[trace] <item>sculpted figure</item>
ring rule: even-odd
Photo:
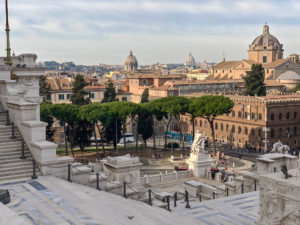
[[[272,153],[278,153],[287,154],[290,149],[289,146],[285,145],[283,145],[280,141],[280,140],[274,144],[272,149],[271,152]]]

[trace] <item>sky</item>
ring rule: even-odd
[[[93,65],[101,63],[122,65],[131,48],[138,60],[139,64],[166,63],[183,63],[190,51],[197,61],[218,62],[222,60],[224,53],[226,60],[247,59],[247,50],[254,38],[262,33],[263,25],[267,22],[270,27],[270,33],[277,37],[285,49],[284,56],[294,53],[300,53],[300,0],[295,0],[9,0],[9,13],[11,32],[11,48],[16,54],[27,53],[37,53],[39,61],[47,61],[54,60],[59,62],[72,61],[78,64]],[[5,54],[5,13],[4,0],[0,2],[0,29],[0,54]]]

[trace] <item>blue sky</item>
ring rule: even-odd
[[[78,64],[96,64],[100,63],[115,64],[123,64],[125,58],[132,49],[140,64],[161,63],[182,63],[190,50],[198,62],[204,60],[217,62],[221,60],[223,51],[228,60],[247,58],[247,47],[257,35],[261,34],[264,23],[268,22],[271,33],[277,37],[284,46],[286,56],[292,53],[300,53],[300,0],[294,0],[212,0],[9,0],[11,32],[11,45],[16,54],[27,52],[33,52],[38,54],[39,60],[73,61]],[[3,0],[0,6],[3,12],[0,16],[2,29],[0,35],[0,49],[3,55],[5,50],[4,15]]]

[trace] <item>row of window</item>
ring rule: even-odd
[[[257,117],[257,113],[251,113],[251,119],[254,120],[259,119],[257,120],[262,120],[262,115],[260,112],[258,115],[258,119]],[[244,116],[244,118],[248,118],[250,116],[247,111],[246,113],[245,111]],[[242,118],[243,116],[241,111],[239,111],[238,114],[238,118]],[[232,117],[235,117],[235,111],[232,111],[231,114]],[[226,115],[229,116],[229,114]]]
[[[297,127],[294,127],[293,132],[294,133],[291,133],[290,128],[286,128],[286,129],[283,133],[283,129],[281,128],[279,128],[278,132],[278,136],[280,137],[284,136],[291,137],[292,135],[295,136],[297,135]],[[275,130],[273,129],[272,128],[270,133],[272,139],[273,138],[275,137]],[[285,131],[285,135],[284,133]]]
[[[285,117],[287,120],[290,119],[291,115],[290,117],[290,112],[287,112],[285,116]],[[278,120],[282,120],[283,116],[282,112],[281,114],[280,112],[278,115]],[[293,119],[297,119],[297,112],[294,112],[293,115]],[[273,113],[271,113],[271,120],[274,120],[275,118],[275,114]]]
[[[65,98],[65,94],[59,94],[59,100],[64,100]],[[70,100],[72,94],[66,94],[67,101],[68,100]],[[89,96],[91,99],[94,99],[94,93],[90,93]]]

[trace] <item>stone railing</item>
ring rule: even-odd
[[[144,177],[140,177],[140,184],[143,185],[148,185],[160,183],[165,182],[176,181],[174,180],[185,178],[192,177],[192,170],[188,170],[184,171],[176,171],[169,173],[162,173],[155,175],[149,175],[151,176],[145,175]]]

